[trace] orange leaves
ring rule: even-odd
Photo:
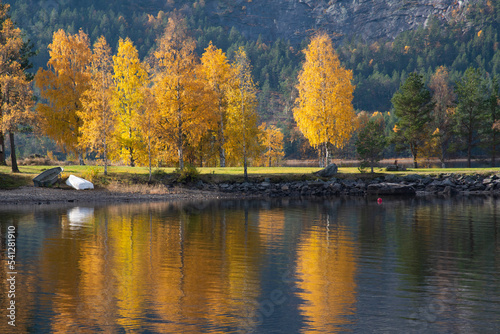
[[[219,162],[221,167],[225,167],[226,161],[226,156],[225,149],[228,106],[229,93],[235,83],[233,79],[234,72],[228,61],[225,53],[217,49],[211,42],[202,56],[199,68],[199,75],[206,87],[208,87],[205,103],[210,106],[210,115],[213,120],[213,125],[212,129],[216,134],[216,139],[219,152]]]
[[[40,94],[44,102],[38,104],[37,108],[40,125],[47,135],[51,137],[65,150],[78,152],[78,137],[82,122],[77,113],[82,107],[80,100],[83,93],[88,88],[90,77],[88,69],[91,59],[91,53],[88,36],[82,31],[74,35],[66,34],[62,29],[53,34],[53,42],[48,46],[50,58],[48,64],[49,70],[40,69],[35,76],[36,85],[40,90]]]
[[[235,163],[257,156],[260,151],[257,124],[257,90],[251,74],[251,67],[245,52],[241,49],[237,52],[235,62],[230,64],[224,52],[210,44],[200,60],[195,54],[196,42],[188,35],[185,22],[174,15],[170,19],[164,33],[157,41],[158,47],[148,59],[148,63],[141,62],[138,52],[130,39],[120,39],[116,55],[112,56],[110,48],[103,37],[98,40],[91,52],[88,37],[81,31],[75,35],[70,35],[61,30],[55,33],[53,42],[49,46],[50,59],[47,70],[40,69],[36,77],[43,101],[37,107],[40,123],[47,134],[68,150],[89,149],[102,155],[106,161],[107,156],[133,166],[137,163],[151,165],[158,162],[179,162],[179,167],[183,168],[185,156],[191,160],[201,158],[216,161],[213,156],[218,149],[221,166],[225,166],[226,150],[230,159]]]
[[[88,68],[90,75],[89,88],[81,95],[82,110],[77,111],[77,115],[82,119],[82,124],[80,132],[79,144],[85,148],[89,148],[103,155],[105,163],[105,175],[107,172],[107,161],[114,128],[115,116],[111,108],[111,92],[113,83],[112,76],[112,66],[111,49],[103,36],[94,44],[91,62]]]
[[[283,142],[284,136],[280,129],[273,125],[268,126],[264,122],[259,128],[259,138],[265,152],[263,156],[265,160],[263,164],[267,162],[269,167],[273,166],[277,166],[284,155],[283,146]]]
[[[112,95],[112,107],[117,116],[117,122],[115,128],[115,137],[117,140],[119,149],[118,152],[121,159],[128,162],[130,166],[134,166],[141,143],[141,134],[137,131],[136,118],[138,112],[143,105],[143,93],[142,89],[148,81],[148,75],[142,63],[140,62],[137,50],[130,39],[128,38],[124,40],[120,38],[117,56],[113,56],[113,64],[114,76],[113,74],[114,87]]]
[[[312,40],[305,52],[305,60],[302,70],[299,75],[297,88],[299,93],[294,110],[294,117],[300,130],[313,146],[317,147],[320,145],[329,143],[341,149],[349,139],[354,129],[354,120],[355,116],[352,104],[354,87],[352,83],[352,71],[343,68],[333,48],[332,43],[327,34],[318,34]]]
[[[31,87],[21,66],[21,50],[23,43],[20,29],[15,27],[8,15],[9,5],[4,5],[0,4],[0,20],[1,24],[0,35],[0,132],[15,131],[17,126],[21,123],[30,121],[32,116],[30,110],[33,105]]]
[[[163,36],[156,42],[159,46],[154,55],[156,64],[154,91],[160,114],[160,130],[166,141],[171,145],[177,148],[180,168],[184,168],[184,152],[187,143],[199,141],[207,129],[207,114],[203,101],[205,89],[196,75],[197,61],[195,54],[195,43],[193,39],[187,36],[187,29],[183,20],[174,17],[169,19],[168,25]]]
[[[235,56],[235,61],[232,66],[235,74],[235,84],[229,92],[228,125],[229,138],[226,147],[230,157],[235,161],[242,160],[246,175],[247,160],[251,157],[255,157],[259,150],[256,106],[257,108],[257,91],[252,76],[250,63],[245,51],[241,46]]]

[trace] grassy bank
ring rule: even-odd
[[[108,176],[103,176],[103,167],[89,166],[64,166],[63,179],[71,174],[85,178],[93,182],[99,187],[105,188],[111,185],[115,186],[120,185],[148,185],[148,169],[144,167],[111,166],[108,170]],[[184,177],[175,173],[175,168],[167,168],[155,169],[153,173],[153,184],[175,183],[180,179],[186,181],[195,181],[199,179],[210,183],[233,182],[243,182],[243,168],[234,167],[218,168],[205,167],[197,169],[198,174],[194,178]],[[361,173],[356,167],[340,167],[338,178],[359,178],[368,179],[387,174],[405,175],[414,173],[435,176],[443,173],[468,174],[491,174],[500,172],[500,168],[457,168],[443,169],[439,168],[425,169],[409,169],[403,172],[387,172],[380,168],[375,169],[375,174]],[[313,173],[321,169],[312,167],[250,167],[248,171],[250,180],[256,182],[269,179],[273,182],[286,181],[311,180],[317,179]],[[31,179],[52,166],[20,166],[21,173],[12,174],[8,166],[0,166],[0,189],[11,189],[33,184]]]

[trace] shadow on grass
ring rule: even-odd
[[[15,189],[20,187],[29,185],[32,181],[32,175],[20,174],[10,174],[0,173],[0,189],[5,190]]]

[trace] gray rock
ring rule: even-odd
[[[485,178],[482,183],[485,185],[488,185],[493,182],[493,180],[490,176],[490,178]]]
[[[310,181],[309,183],[308,181],[308,186],[312,188],[316,188],[323,187],[325,184],[325,182],[321,181]]]
[[[410,174],[403,177],[404,181],[409,182],[416,182],[420,181],[423,177],[423,176],[416,174]]]
[[[443,194],[448,195],[454,195],[458,193],[458,192],[455,188],[450,186],[446,186],[443,191]]]
[[[452,180],[450,178],[446,178],[442,183],[443,186],[448,187],[454,187],[455,185],[454,181],[453,183]]]
[[[385,177],[385,181],[388,182],[397,182],[400,178],[398,176],[394,175],[386,175]]]
[[[249,38],[257,39],[260,34],[264,40],[285,39],[297,44],[307,37],[307,32],[320,27],[327,32],[335,32],[340,39],[358,36],[363,40],[370,42],[382,39],[392,39],[403,31],[415,29],[425,25],[430,17],[436,17],[443,21],[451,20],[454,16],[453,11],[460,13],[467,9],[466,1],[446,0],[426,0],[406,1],[384,0],[371,1],[365,0],[351,1],[283,0],[273,1],[206,1],[206,11],[210,14],[208,18],[211,22],[224,26],[233,26]]]
[[[429,184],[429,186],[436,187],[438,187],[443,186],[443,182],[438,180],[435,180]]]
[[[342,189],[342,185],[338,183],[337,183],[330,185],[330,192],[335,193],[335,194],[340,193],[340,192]]]
[[[420,183],[424,185],[425,186],[426,186],[433,182],[433,179],[430,177],[424,177],[424,178],[420,180]]]
[[[338,168],[336,164],[334,163],[332,163],[325,168],[317,172],[316,171],[316,175],[327,178],[332,177],[338,173]]]
[[[341,183],[344,187],[349,188],[351,188],[355,186],[356,182],[352,180],[342,180]]]

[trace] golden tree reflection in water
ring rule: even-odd
[[[312,227],[302,237],[298,247],[297,263],[299,295],[305,302],[301,306],[301,310],[311,329],[325,331],[332,333],[340,331],[344,325],[351,323],[346,317],[355,313],[356,293],[357,286],[355,282],[357,257],[355,253],[356,246],[350,233],[344,226],[331,223],[332,217],[326,213],[321,215],[321,223]]]

